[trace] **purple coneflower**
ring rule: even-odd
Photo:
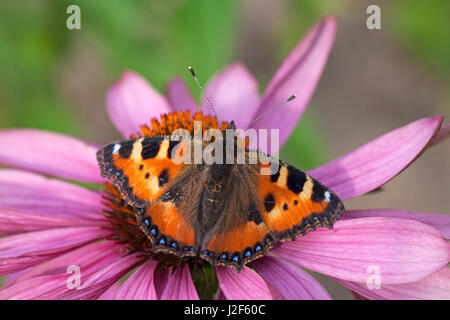
[[[449,245],[446,240],[450,237],[450,219],[445,215],[395,210],[348,210],[332,229],[319,229],[309,233],[295,241],[278,244],[268,255],[253,262],[239,273],[221,266],[215,269],[194,261],[180,261],[169,256],[149,255],[149,243],[137,227],[133,215],[112,186],[101,178],[96,159],[97,146],[61,134],[29,129],[0,130],[0,163],[15,169],[0,169],[0,235],[0,275],[8,275],[0,292],[0,299],[199,299],[200,285],[216,284],[219,299],[330,299],[329,294],[304,268],[327,275],[365,297],[377,299],[450,299]],[[253,124],[254,128],[280,128],[280,143],[285,142],[305,109],[318,81],[334,39],[336,24],[333,18],[326,18],[315,26],[291,53],[275,74],[261,98],[255,80],[242,64],[233,64],[213,78],[206,89],[218,112],[224,121],[235,120],[238,128],[295,92],[298,97],[280,111]],[[364,194],[378,188],[401,172],[430,145],[443,140],[448,134],[448,124],[439,132],[442,116],[416,121],[377,138],[349,153],[307,173],[332,189],[344,200]],[[107,99],[108,111],[112,121],[125,138],[152,128],[144,124],[150,119],[176,111],[198,112],[196,103],[181,79],[175,79],[168,84],[165,97],[161,95],[137,74],[127,71],[110,89]],[[100,185],[107,188],[87,189],[66,180]],[[67,271],[77,269],[79,273],[79,287],[70,279],[78,274]],[[209,108],[203,108],[203,114],[211,114]],[[130,274],[123,283],[121,277]]]

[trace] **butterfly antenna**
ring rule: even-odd
[[[252,124],[265,116],[270,113],[274,111],[288,103],[296,98],[296,96],[295,94],[291,96],[290,97],[280,104],[274,107],[259,115],[254,119],[247,124],[244,128],[244,130],[248,129],[248,127]]]
[[[201,92],[204,97],[209,105],[211,109],[214,113],[217,119],[219,124],[220,124],[220,120],[218,115],[216,111],[208,97],[203,89],[192,67],[190,65],[188,68],[195,81]]]

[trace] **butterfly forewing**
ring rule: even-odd
[[[315,230],[319,227],[332,227],[334,222],[338,219],[343,212],[344,208],[343,204],[336,194],[308,175],[292,166],[280,161],[279,171],[272,175],[262,175],[258,185],[260,197],[263,201],[262,218],[277,240],[282,241],[293,240],[311,230]]]

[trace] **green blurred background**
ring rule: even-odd
[[[243,61],[259,82],[261,93],[279,65],[312,25],[326,15],[335,15],[338,21],[337,37],[326,68],[308,109],[281,154],[282,158],[303,169],[309,169],[355,148],[379,135],[419,118],[441,114],[449,116],[450,52],[450,2],[446,0],[423,1],[419,0],[375,1],[347,0],[189,0],[102,1],[82,0],[20,0],[0,2],[0,128],[31,127],[66,133],[91,141],[106,143],[120,137],[111,124],[105,110],[105,95],[110,85],[127,68],[144,75],[161,93],[172,76],[183,76],[197,98],[201,95],[185,67],[192,64],[204,84],[215,73],[234,61]],[[449,206],[442,202],[450,186],[442,177],[449,176],[450,159],[448,143],[419,164],[418,175],[398,184],[397,193],[413,186],[413,192],[421,196],[427,195],[429,185],[416,182],[428,179],[443,181],[428,201],[397,201],[399,194],[377,196],[368,203],[364,199],[363,206],[387,206],[430,211],[449,211]],[[374,2],[381,7],[381,30],[366,29],[367,7]],[[67,30],[67,6],[77,4],[81,10],[81,30]]]
[[[366,5],[359,1],[310,0],[296,1],[213,1],[209,0],[127,1],[114,0],[104,1],[19,0],[15,1],[2,1],[0,7],[0,127],[34,127],[62,132],[93,140],[105,142],[115,135],[104,114],[104,97],[107,87],[125,69],[132,69],[142,74],[157,88],[162,91],[166,82],[175,75],[182,75],[191,84],[186,65],[194,65],[204,82],[216,72],[235,60],[242,60],[256,76],[263,89],[278,65],[314,22],[325,15],[335,15],[339,18],[359,15],[359,29],[365,29]],[[364,31],[368,34],[383,33],[400,50],[445,86],[450,78],[449,1],[400,1],[394,3],[378,2],[382,9],[382,31]],[[309,169],[327,158],[326,136],[316,118],[322,116],[309,111],[283,152],[290,161]],[[65,22],[67,18],[66,9],[72,3],[81,7],[81,30],[67,30]],[[198,95],[198,90],[192,85],[193,93]],[[347,50],[355,50],[354,45]]]
[[[243,1],[185,0],[109,1],[78,0],[0,1],[0,128],[29,127],[57,131],[104,144],[119,137],[105,113],[105,95],[109,86],[127,68],[144,75],[161,93],[171,77],[182,76],[191,87],[194,97],[200,95],[185,67],[192,64],[204,84],[215,73],[234,61],[243,61],[258,80],[262,91],[279,64],[312,25],[324,15],[335,15],[338,20],[338,33],[329,61],[309,107],[282,152],[281,157],[302,169],[309,169],[355,148],[379,135],[423,117],[439,115],[450,116],[450,18],[450,2],[446,0],[425,1],[421,0],[372,1],[350,0],[247,0]],[[384,187],[384,191],[346,202],[347,208],[395,208],[434,212],[449,213],[448,194],[450,187],[450,150],[448,141],[429,151],[403,174]],[[66,7],[76,3],[81,9],[81,30],[67,30],[66,25]],[[366,29],[367,8],[371,3],[381,6],[381,30]],[[335,297],[348,297],[348,293],[332,290],[336,283],[327,283],[327,287]]]

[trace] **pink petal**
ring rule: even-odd
[[[423,223],[427,224],[438,230],[445,239],[450,239],[450,215],[446,214],[416,212],[404,210],[384,209],[375,209],[371,210],[351,210],[345,211],[345,213],[340,219],[350,219],[366,217],[390,217],[408,219],[419,221]]]
[[[157,298],[156,291],[154,285],[154,275],[156,268],[159,264],[155,261],[150,259],[142,265],[120,286],[114,299],[119,300],[156,300]]]
[[[59,228],[48,230],[30,232],[6,237],[0,239],[0,274],[12,273],[29,267],[50,259],[82,245],[98,240],[103,239],[110,235],[112,231],[97,227],[78,227],[74,228]]]
[[[336,21],[332,18],[325,18],[314,26],[289,55],[284,61],[271,80],[264,93],[258,112],[258,114],[266,111],[278,105],[294,94],[296,94],[296,99],[283,106],[281,110],[276,111],[256,122],[251,126],[256,129],[264,128],[273,129],[280,129],[280,147],[287,140],[307,106],[317,84],[326,63],[331,48],[333,43],[336,31]]]
[[[307,234],[296,241],[284,243],[271,251],[276,255],[311,270],[339,279],[365,283],[375,269],[380,271],[381,285],[406,283],[418,280],[430,274],[439,270],[447,264],[450,258],[449,246],[437,230],[423,223],[411,220],[379,217],[381,218],[365,218],[337,221],[332,230],[322,228]]]
[[[67,253],[63,255],[32,268],[28,271],[21,275],[9,286],[0,290],[0,299],[55,299],[59,296],[75,290],[70,288],[67,284],[73,274],[67,271],[69,266],[75,265],[80,268],[81,284],[90,275],[119,259],[123,253],[123,247],[118,246],[114,243],[110,241],[85,246]],[[122,248],[122,250],[117,249]]]
[[[78,139],[64,135],[40,130],[27,129],[0,130],[0,164],[39,172],[63,178],[92,183],[101,183],[103,180],[100,175],[100,171],[96,159],[96,148]]]
[[[238,273],[230,268],[221,267],[217,267],[216,271],[219,282],[220,288],[227,300],[269,300],[274,299],[267,283],[255,272],[248,267],[244,267],[244,269]]]
[[[450,137],[450,122],[447,122],[442,124],[440,129],[438,133],[434,139],[432,140],[431,145],[434,145],[439,143],[442,142],[449,137]]]
[[[26,212],[18,210],[0,208],[0,235],[7,235],[25,232],[43,230],[61,227],[72,227],[87,226],[100,225],[105,224],[100,221],[96,222],[83,219],[75,218],[69,218],[47,214]]]
[[[450,268],[445,267],[438,271],[417,281],[403,284],[393,285],[382,285],[378,290],[377,288],[369,289],[366,284],[340,280],[339,282],[351,289],[368,298],[380,300],[413,300],[417,299],[426,300],[450,300]]]
[[[154,277],[154,283],[155,289],[158,299],[161,299],[161,297],[169,280],[169,279],[172,275],[172,269],[168,268],[170,269],[165,269],[155,272]]]
[[[1,277],[0,284],[0,290],[13,284],[18,277],[26,272],[32,268],[28,268],[30,269],[24,269],[17,272],[6,275]]]
[[[119,244],[114,241],[104,241],[86,245],[72,250],[66,253],[31,268],[16,278],[16,282],[20,282],[43,275],[53,275],[62,274],[67,276],[67,267],[71,265],[76,265],[80,267],[82,274],[82,279],[87,276],[109,264],[117,260],[121,257],[128,253],[125,246]]]
[[[262,278],[277,289],[286,300],[330,300],[331,298],[325,289],[309,274],[298,267],[292,265],[280,259],[271,256],[267,256],[252,263]]]
[[[72,219],[70,218],[89,220],[104,220],[104,216],[100,213],[105,207],[101,204],[102,198],[100,193],[80,187],[70,183],[54,179],[50,179],[40,175],[18,170],[0,169],[0,207],[20,210],[40,214],[50,214],[58,217]]]
[[[146,79],[134,72],[130,71],[125,71],[119,80],[112,85],[107,94],[107,108],[110,118],[117,129],[127,140],[131,134],[134,134],[140,131],[138,126],[149,123],[151,118],[160,116],[161,114],[170,112],[171,110],[166,99],[149,84]]]
[[[189,110],[193,115],[196,111],[200,111],[189,89],[183,79],[179,77],[173,79],[167,84],[166,89],[166,95],[172,110]]]
[[[219,289],[218,296],[217,295],[217,300],[227,300],[224,294],[223,295],[223,291]]]
[[[183,263],[177,267],[174,273],[170,277],[161,296],[161,300],[199,300],[199,298],[195,288],[190,274],[189,267],[187,264]]]
[[[51,275],[49,276],[44,276],[30,279],[5,288],[0,291],[0,300],[36,300],[53,299],[60,294],[65,291],[67,274],[66,276],[58,275]]]
[[[237,128],[239,128],[245,125],[254,118],[258,109],[260,100],[258,90],[258,85],[256,80],[242,63],[235,63],[226,68],[211,79],[206,88],[207,94],[221,121],[229,121],[234,120]],[[214,115],[214,114],[207,102],[203,98],[203,113]]]
[[[330,188],[344,200],[361,195],[377,188],[393,178],[402,171],[418,157],[424,150],[436,134],[442,120],[442,116],[438,116],[434,118],[425,118],[412,123],[383,135],[375,139],[352,152],[328,163],[318,168],[311,170],[309,174]]]
[[[85,282],[81,284],[81,289],[77,290],[73,290],[67,293],[60,295],[58,298],[62,300],[90,300],[99,298],[103,294],[121,278],[139,264],[140,260],[137,253],[130,255],[121,258],[104,267],[86,278]]]
[[[120,284],[119,286],[120,279],[119,282],[117,282],[114,284],[101,295],[96,299],[99,300],[114,300],[115,296],[116,297],[118,290],[119,292]]]

